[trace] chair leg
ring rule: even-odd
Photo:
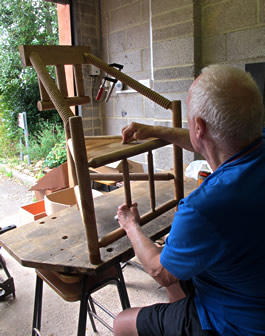
[[[37,274],[36,276],[36,282],[35,297],[34,306],[33,319],[32,332],[32,336],[34,336],[36,335],[35,328],[39,331],[40,331],[41,325],[41,319],[42,305],[43,285],[43,281]]]

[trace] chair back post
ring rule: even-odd
[[[73,157],[75,164],[78,185],[79,191],[79,198],[77,195],[78,202],[80,205],[80,210],[83,221],[85,228],[88,247],[89,261],[90,259],[91,264],[99,264],[101,263],[99,247],[98,242],[98,236],[96,222],[95,212],[90,179],[89,170],[83,131],[82,118],[79,116],[75,116],[70,118],[69,122],[70,124],[70,130],[72,142],[73,153]]]
[[[69,118],[73,116],[73,113],[66,102],[63,95],[57,87],[54,81],[51,77],[40,57],[36,52],[32,52],[29,57],[30,61],[36,72],[38,76],[40,84],[40,87],[44,87],[46,93],[49,97],[64,123],[65,134],[66,140],[66,144],[69,137],[69,130],[67,131],[69,127],[68,122],[69,124]],[[68,168],[69,183],[72,187],[76,182],[76,175],[74,166],[71,158],[70,157],[68,147],[67,148]]]
[[[69,118],[73,116],[73,114],[71,110],[65,100],[62,94],[57,87],[46,68],[38,54],[34,52],[33,51],[30,55],[30,60],[36,72],[50,98],[63,121],[65,125],[69,119]]]
[[[184,196],[183,172],[183,153],[182,148],[178,147],[180,146],[173,145],[173,158],[175,181],[175,196],[177,201],[179,202]],[[172,101],[172,126],[176,128],[181,128],[182,126],[181,105],[181,101],[174,100],[176,101]]]

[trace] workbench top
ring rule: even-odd
[[[81,273],[96,274],[103,269],[108,267],[112,264],[119,262],[124,262],[135,256],[127,235],[108,246],[100,249],[102,263],[99,265],[94,265],[90,264],[88,257],[86,237],[85,229],[77,206],[73,206],[54,215],[45,217],[39,220],[19,227],[0,236],[0,244],[23,266],[61,272],[72,273]],[[124,190],[121,188],[94,199],[98,232],[99,237],[103,236],[107,233],[119,227],[118,222],[113,218],[116,214],[118,206],[124,202]],[[173,209],[148,223],[143,226],[143,230],[147,236],[153,239],[157,239],[169,232],[175,209]],[[148,182],[131,182],[132,200],[137,202],[140,214],[150,211],[150,207],[148,193]],[[173,185],[173,181],[156,181],[156,188],[157,206],[174,197]]]

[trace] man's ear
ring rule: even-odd
[[[203,119],[199,117],[195,117],[195,134],[197,138],[201,138],[205,135],[206,131],[206,124],[204,120]]]

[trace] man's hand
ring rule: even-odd
[[[140,218],[139,213],[137,207],[137,203],[133,203],[131,207],[130,208],[125,204],[123,204],[119,207],[117,212],[119,225],[120,225],[122,229],[126,232],[130,229],[130,227],[137,225],[139,225],[140,221]]]
[[[122,142],[124,143],[128,143],[135,140],[143,140],[149,137],[153,137],[152,132],[153,126],[132,122],[131,124],[127,126],[122,129]]]

